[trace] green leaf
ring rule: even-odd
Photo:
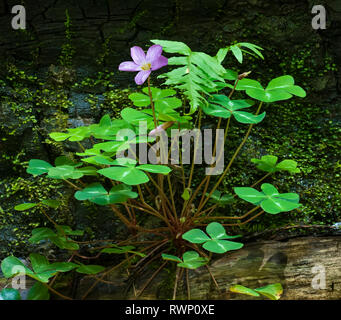
[[[97,168],[96,168],[92,166],[88,166],[84,167],[78,168],[78,172],[80,172],[84,175],[88,175],[95,176],[97,175]]]
[[[68,239],[65,239],[65,237],[60,236],[56,237],[52,237],[48,239],[58,247],[61,249],[72,250],[79,250],[79,245],[76,243],[72,242]]]
[[[279,194],[278,190],[272,185],[267,183],[261,185],[262,193],[252,188],[238,187],[233,189],[237,195],[242,199],[256,205],[260,205],[263,210],[268,213],[275,214],[282,212],[290,211],[297,208],[301,206],[299,203],[299,197],[296,193],[291,193]]]
[[[135,167],[141,170],[153,173],[157,173],[167,175],[171,170],[168,166],[160,165],[149,164],[145,164]]]
[[[35,253],[31,253],[29,257],[30,257],[31,264],[34,272],[37,273],[41,273],[45,271],[46,271],[46,267],[50,264],[49,263],[46,257],[42,255]]]
[[[235,71],[228,69],[224,70],[226,71],[223,76],[224,79],[234,81],[238,79],[238,73]]]
[[[249,49],[259,57],[262,59],[265,59],[260,51],[264,49],[256,45],[250,43],[242,42],[240,43],[238,43],[240,47],[245,47]],[[251,53],[245,50],[242,50],[245,52],[251,54]]]
[[[70,134],[66,133],[57,132],[53,132],[48,135],[54,140],[58,142],[63,141],[64,141],[70,137]]]
[[[179,54],[186,54],[182,57],[173,57],[168,60],[168,65],[175,65],[179,67],[158,77],[163,78],[168,78],[165,82],[166,85],[172,85],[176,88],[182,90],[183,94],[188,98],[190,106],[189,114],[194,113],[198,107],[207,104],[206,97],[212,92],[216,92],[220,89],[227,86],[223,77],[226,73],[226,69],[221,65],[221,61],[215,57],[210,56],[202,52],[193,52],[186,46],[189,50],[182,51],[178,51]],[[167,52],[173,52],[177,50],[172,47],[169,47],[169,51],[165,50]],[[167,44],[172,44],[172,41]]]
[[[5,288],[0,291],[0,300],[21,300],[20,292],[16,289],[10,288]]]
[[[237,46],[239,45],[233,45],[235,46],[231,46],[230,48],[232,52],[240,64],[241,63],[243,62],[243,55],[241,49]]]
[[[237,187],[235,188],[234,189],[235,193],[242,199],[253,204],[259,204],[263,199],[264,201],[264,194],[252,188],[246,187]]]
[[[104,127],[109,126],[113,125],[112,124],[111,120],[110,115],[106,114],[107,115],[102,116],[101,120],[100,118],[99,126]]]
[[[229,49],[227,48],[223,48],[219,49],[216,55],[216,58],[219,63],[222,63],[225,58],[227,54]]]
[[[45,285],[40,282],[36,282],[30,289],[27,296],[27,300],[48,300],[50,299],[50,295],[48,289]]]
[[[86,127],[82,126],[75,128],[67,129],[68,132],[70,137],[69,136],[69,141],[78,141],[78,142],[83,140],[86,138],[90,137],[91,133],[90,128],[89,126]]]
[[[149,181],[148,177],[143,171],[138,169],[139,168],[131,167],[109,167],[111,168],[107,168],[99,170],[98,173],[110,179],[120,181],[128,185],[136,185],[145,183]]]
[[[80,265],[70,262],[57,262],[55,263],[49,264],[48,268],[52,270],[54,270],[58,272],[68,272],[74,269]]]
[[[76,167],[81,165],[80,163],[76,163],[72,160],[66,156],[60,156],[55,159],[55,166],[60,166],[67,165]]]
[[[249,100],[230,100],[227,96],[223,95],[212,95],[212,98],[208,100],[210,104],[202,107],[203,111],[207,114],[214,116],[225,118],[229,118],[232,114],[238,122],[246,124],[255,124],[261,122],[265,116],[265,112],[259,115],[254,115],[250,113],[242,111],[238,111],[241,109],[251,107],[253,104],[253,102]]]
[[[115,246],[109,248],[105,248],[101,250],[102,253],[117,254],[122,254],[130,252],[136,247],[132,246],[126,246],[120,247],[116,245],[113,245]]]
[[[254,290],[241,285],[234,285],[229,288],[229,289],[231,292],[244,294],[247,295],[258,297],[261,295]]]
[[[56,233],[52,230],[49,228],[41,227],[43,228],[36,228],[32,230],[32,235],[30,239],[28,240],[32,243],[38,243],[39,241],[47,239],[51,237],[55,237],[56,235]]]
[[[15,210],[20,211],[24,211],[32,208],[37,206],[39,204],[35,203],[25,203],[18,205],[14,207]]]
[[[294,79],[290,76],[286,75],[274,79],[269,82],[268,86],[264,89],[259,82],[249,79],[243,79],[239,81],[236,87],[236,90],[245,90],[246,94],[255,99],[268,103],[277,101],[290,99],[294,95],[304,98],[306,94],[304,90],[301,87],[294,85]]]
[[[230,239],[239,237],[239,235],[235,236],[231,236],[227,235],[225,229],[221,224],[216,222],[212,222],[207,226],[206,231],[210,237],[207,236],[202,230],[198,229],[193,229],[183,234],[182,238],[192,243],[203,243],[203,248],[211,252],[218,253],[224,253],[231,250],[235,250],[240,249],[244,244],[240,243],[229,241],[224,240],[226,239]]]
[[[129,95],[129,99],[134,103],[134,105],[139,107],[146,106],[150,105],[150,97],[144,94],[140,93],[133,93]]]
[[[190,195],[189,188],[185,188],[185,189],[182,195],[180,196],[186,201],[188,201],[190,199]]]
[[[233,113],[234,116],[237,121],[244,124],[257,124],[261,122],[264,118],[266,114],[266,112],[261,113],[263,114],[258,115],[254,115],[247,112],[237,111]]]
[[[287,171],[291,173],[299,173],[300,171],[299,167],[298,169],[297,166],[297,162],[293,160],[282,160],[276,167],[276,171]]]
[[[153,118],[152,116],[140,111],[127,107],[129,108],[126,108],[121,111],[121,115],[122,119],[135,126],[139,126],[141,120],[142,121],[147,121],[147,128],[150,129],[154,128],[154,123]]]
[[[74,236],[81,236],[85,233],[84,232],[83,230],[72,230],[71,227],[63,225],[59,225],[58,228],[56,225],[56,228],[59,234],[62,235],[64,234]]]
[[[105,267],[98,265],[81,265],[81,266],[76,269],[76,270],[78,273],[87,274],[96,274],[101,272],[105,270]]]
[[[60,201],[51,199],[45,199],[47,200],[42,200],[41,203],[49,207],[54,209],[58,208],[61,204]]]
[[[25,274],[32,275],[33,273],[30,269],[23,264],[19,259],[13,256],[10,256],[1,261],[1,269],[3,274],[5,278],[10,278],[19,274]]]
[[[49,240],[57,246],[62,249],[73,250],[77,250],[79,249],[79,245],[77,243],[71,242],[63,236],[58,235],[50,229],[48,228],[37,228],[32,230],[32,237],[28,240],[32,243],[37,243],[41,241],[41,240],[45,240],[47,239]]]
[[[281,162],[277,164],[278,157],[270,155],[266,155],[261,157],[261,159],[251,159],[251,163],[252,162],[257,164],[257,168],[263,171],[273,173],[273,172],[282,171],[287,171],[291,173],[297,173],[301,172],[299,168],[297,168],[297,162],[293,160],[284,160]]]
[[[199,243],[197,244],[203,243],[211,239],[201,230],[199,229],[192,229],[183,234],[182,237],[183,239],[188,241],[192,243]]]
[[[33,159],[29,161],[29,165],[27,171],[27,173],[29,173],[36,176],[36,175],[40,175],[48,172],[51,167],[53,166],[45,161],[37,159]]]
[[[224,253],[228,251],[235,250],[237,250],[243,247],[243,245],[244,244],[235,242],[224,240],[211,240],[209,241],[208,241],[203,244],[203,248],[211,252],[218,253]]]
[[[228,236],[225,229],[221,224],[216,222],[212,222],[206,227],[206,231],[209,236],[214,240],[218,240],[234,238],[233,236]]]
[[[89,200],[93,198],[100,197],[104,195],[108,195],[108,193],[104,187],[99,183],[94,183],[87,186],[87,187],[80,191],[77,191],[75,194],[75,198],[80,201],[87,200]]]
[[[162,254],[162,258],[165,260],[173,261],[176,262],[180,262],[181,264],[182,260],[180,258],[176,256],[163,253]]]
[[[151,40],[152,43],[160,45],[163,47],[163,51],[167,52],[168,53],[177,53],[181,54],[188,55],[191,53],[191,50],[185,43],[176,41],[156,40]]]
[[[263,171],[268,172],[275,172],[276,170],[276,164],[278,159],[276,156],[268,155],[264,155],[266,156],[262,156],[261,159],[256,159],[254,158],[250,161],[257,164],[257,168]]]
[[[283,292],[283,289],[281,284],[279,283],[275,283],[277,284],[272,284],[259,288],[255,289],[255,291],[267,297],[272,300],[279,300]]]
[[[151,89],[152,97],[154,105],[156,111],[161,112],[167,109],[175,109],[181,106],[182,104],[181,100],[172,96],[176,94],[175,90],[168,89],[164,89],[164,90],[152,87]],[[144,88],[142,91],[146,94],[134,93],[128,96],[133,102],[135,106],[150,106],[150,101],[149,92],[148,88]]]
[[[77,170],[76,170],[74,166],[64,165],[63,166],[53,167],[48,170],[48,177],[55,179],[78,179],[82,177],[83,175],[83,173]]]
[[[180,263],[179,262],[178,267],[180,267],[191,269],[196,269],[208,263],[207,259],[200,257],[198,253],[194,251],[188,251],[183,254],[183,262]]]

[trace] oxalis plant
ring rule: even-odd
[[[245,225],[263,214],[276,214],[300,208],[299,195],[294,193],[281,193],[272,183],[262,182],[278,171],[299,172],[295,161],[267,155],[251,160],[266,175],[249,187],[237,186],[228,192],[222,192],[221,184],[224,179],[228,179],[229,171],[248,138],[253,127],[261,122],[267,114],[263,109],[271,103],[289,99],[294,96],[305,97],[305,91],[295,84],[292,76],[286,75],[271,79],[265,88],[260,82],[250,79],[250,72],[238,73],[223,66],[227,54],[232,53],[241,64],[245,53],[264,59],[260,47],[249,43],[239,43],[219,50],[215,56],[193,51],[183,42],[152,40],[153,44],[146,53],[138,46],[131,48],[132,61],[122,62],[119,67],[120,71],[137,72],[135,79],[136,84],[145,86],[142,90],[129,96],[135,107],[122,109],[121,119],[112,119],[107,115],[103,116],[98,124],[69,129],[65,132],[51,132],[50,137],[54,140],[76,142],[80,150],[71,156],[62,155],[52,164],[35,158],[29,161],[27,172],[35,176],[46,175],[52,179],[62,180],[75,191],[74,196],[77,200],[93,203],[100,211],[102,206],[108,206],[129,232],[126,238],[119,242],[110,240],[78,241],[84,230],[74,230],[69,226],[57,224],[48,213],[60,205],[59,199],[47,199],[39,203],[21,203],[14,208],[20,212],[38,206],[52,227],[33,228],[30,242],[36,244],[48,241],[66,252],[66,258],[64,262],[49,261],[45,256],[35,253],[30,254],[28,264],[13,256],[6,257],[1,264],[3,274],[7,278],[23,275],[33,278],[36,282],[28,293],[27,299],[48,299],[50,291],[65,299],[71,299],[56,290],[53,284],[59,274],[73,271],[96,278],[94,283],[83,296],[84,300],[94,287],[110,272],[118,268],[128,268],[132,281],[141,275],[150,263],[159,260],[160,265],[148,280],[138,289],[132,284],[135,297],[139,297],[160,271],[168,264],[176,264],[176,269],[173,298],[176,298],[178,282],[182,279],[187,282],[187,293],[190,300],[189,269],[206,268],[218,290],[219,286],[209,267],[212,258],[243,247],[239,235],[228,235],[228,227]],[[211,162],[200,182],[193,184],[193,177],[198,175],[195,162],[202,147],[200,136],[195,134],[191,144],[180,143],[180,161],[174,161],[174,145],[189,132],[200,132],[203,115],[217,119],[217,129],[224,129],[219,146],[218,131],[211,147]],[[224,147],[228,143],[229,129],[236,122],[245,125],[245,135],[240,137],[240,144],[218,175],[215,166],[224,156]],[[281,284],[277,283],[253,289],[236,284],[229,288],[230,291],[256,296],[262,295],[272,299],[279,299],[282,292]],[[213,216],[217,208],[227,206],[236,201],[249,203],[250,210],[240,216]],[[107,254],[119,254],[123,256],[120,263],[110,268],[90,263],[95,259]],[[167,66],[170,70],[158,76],[168,88],[152,88],[150,79],[154,71]],[[21,299],[19,290],[7,288],[0,292],[1,299]],[[149,214],[153,227],[148,227],[143,222]],[[165,152],[168,136],[172,136],[171,148]],[[192,155],[189,161],[182,157],[189,149]],[[237,95],[246,94],[246,99],[233,99]],[[162,55],[162,51],[175,56],[167,58]],[[185,95],[180,101],[179,94]]]

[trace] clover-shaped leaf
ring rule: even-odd
[[[277,164],[278,157],[270,155],[266,155],[261,157],[261,159],[256,159],[254,158],[250,160],[254,163],[257,164],[257,168],[263,171],[271,173],[279,171],[287,171],[291,173],[298,173],[301,171],[300,170],[297,166],[297,162],[293,160],[284,160]]]
[[[79,265],[71,262],[57,262],[50,264],[46,257],[42,255],[36,253],[32,253],[31,255],[30,253],[30,259],[32,267],[35,273],[39,274],[43,274],[49,276],[50,273],[53,274],[57,272],[67,272],[72,270],[77,267],[79,267]]]
[[[115,140],[115,138],[118,132],[119,132],[123,129],[127,130],[134,130],[134,127],[128,122],[124,119],[116,119],[112,121],[108,115],[102,117],[99,124],[94,124],[89,126],[91,133],[91,135],[95,138],[100,139],[111,140]]]
[[[112,167],[99,170],[98,173],[99,173],[110,179],[120,181],[128,185],[136,185],[148,182],[149,178],[144,171],[163,174],[168,174],[171,170],[169,167],[161,165],[144,165],[136,166],[136,161],[124,164],[122,163],[122,159],[126,158],[120,158],[115,160],[117,166],[112,166]]]
[[[73,165],[65,164],[54,167],[50,164],[45,161],[36,159],[29,160],[29,166],[26,172],[34,175],[39,175],[47,173],[49,178],[58,179],[78,179],[84,175],[82,171],[81,171],[76,168],[80,164],[71,164]]]
[[[176,91],[171,89],[160,89],[151,87],[152,98],[154,105],[156,111],[161,111],[164,109],[175,109],[181,106],[181,100],[175,97],[173,97],[176,93]],[[144,88],[142,91],[146,94],[138,93],[134,93],[128,96],[133,102],[135,106],[144,107],[150,105],[150,101],[149,92],[148,88]]]
[[[55,275],[58,272],[66,272],[80,266],[71,262],[57,263],[49,264],[48,260],[43,256],[39,254],[33,253],[29,255],[33,271],[29,268],[20,260],[14,256],[10,256],[4,259],[1,264],[1,269],[3,273],[6,278],[10,278],[19,274],[26,275],[40,282],[47,283],[51,277]]]
[[[242,199],[255,205],[260,205],[263,210],[268,213],[273,214],[290,211],[297,208],[301,206],[299,202],[299,195],[294,193],[288,193],[280,194],[276,188],[272,184],[265,183],[261,185],[262,193],[253,188],[247,187],[238,187],[234,188],[235,193]]]
[[[75,198],[80,201],[85,200],[89,200],[89,201],[99,205],[105,205],[117,203],[121,203],[125,202],[130,198],[135,198],[139,195],[136,193],[131,191],[131,187],[121,184],[115,186],[111,188],[109,192],[99,183],[93,183],[88,186],[82,190],[75,192]]]
[[[50,137],[57,142],[64,141],[67,139],[70,141],[78,142],[83,140],[86,138],[90,137],[91,133],[91,129],[89,125],[89,127],[82,126],[80,127],[67,129],[67,133],[57,132],[53,132],[49,134]]]
[[[52,230],[49,228],[41,227],[43,228],[36,228],[32,230],[32,236],[28,239],[32,243],[38,243],[43,240],[49,240],[54,244],[61,249],[72,250],[77,250],[79,249],[79,245],[77,243],[73,242],[69,238],[64,236],[65,233],[66,235],[69,233],[64,231],[64,234],[61,232],[56,233]]]
[[[236,87],[236,90],[245,90],[246,94],[253,98],[267,103],[284,100],[290,99],[294,95],[302,98],[306,96],[306,92],[300,87],[294,84],[294,80],[292,76],[286,75],[274,79],[269,82],[268,86],[264,89],[262,85],[258,81],[250,79],[243,79],[239,81]]]
[[[171,261],[178,262],[177,266],[179,267],[191,269],[196,269],[206,264],[207,264],[208,260],[204,257],[200,257],[198,253],[194,251],[188,251],[183,254],[182,260],[179,258],[175,256],[163,253],[162,256],[163,259]]]
[[[228,239],[234,239],[240,236],[231,236],[227,235],[225,229],[221,224],[216,222],[212,222],[206,227],[206,231],[209,236],[206,235],[202,230],[198,229],[193,229],[189,231],[182,235],[182,238],[192,243],[203,244],[203,248],[210,252],[219,253],[224,253],[233,250],[237,250],[243,247],[243,244],[236,242],[226,240]]]
[[[266,113],[264,112],[259,115],[254,115],[250,113],[238,110],[246,108],[253,106],[253,102],[249,100],[230,100],[227,96],[223,95],[212,95],[212,97],[209,101],[209,105],[201,107],[206,114],[218,117],[224,118],[228,118],[233,115],[238,122],[246,124],[255,124],[261,122],[264,118]]]

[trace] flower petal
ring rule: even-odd
[[[141,85],[144,83],[149,76],[151,72],[150,70],[145,70],[138,72],[139,73],[135,76],[135,80],[136,84]]]
[[[135,46],[131,48],[131,56],[135,63],[139,65],[141,65],[145,64],[146,60],[146,56],[142,48],[138,46]]]
[[[140,71],[141,69],[141,67],[135,63],[131,61],[125,61],[127,62],[123,62],[120,64],[118,69],[121,71],[126,71],[133,72]]]
[[[168,63],[168,59],[166,57],[162,56],[160,56],[157,60],[153,61],[152,64],[151,70],[156,70],[162,67],[167,65]]]
[[[146,61],[152,64],[152,63],[160,57],[162,52],[162,46],[158,45],[153,45],[148,49],[146,57]]]

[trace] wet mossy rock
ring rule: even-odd
[[[220,288],[220,293],[217,289],[205,267],[189,271],[189,279],[191,299],[205,300],[210,299],[226,300],[251,299],[262,299],[230,292],[229,288],[233,285],[237,284],[252,288],[256,288],[274,283],[281,283],[284,290],[281,300],[341,300],[341,254],[339,249],[341,244],[341,236],[330,236],[328,237],[300,237],[282,241],[271,240],[247,243],[241,250],[232,252],[216,259],[210,268]],[[114,284],[98,284],[88,298],[105,300],[122,299],[128,282],[126,274],[122,269],[121,273],[115,271],[107,275],[104,279]],[[138,299],[168,299],[172,297],[174,282],[173,274],[168,270],[159,274]],[[82,297],[94,280],[86,276],[80,283],[78,297]],[[140,289],[158,267],[156,265],[154,270],[150,270],[139,277],[135,288]],[[177,299],[187,299],[187,285],[184,279],[179,282]],[[129,289],[126,299],[135,299],[133,291]],[[325,270],[325,288],[323,281],[323,274]]]

